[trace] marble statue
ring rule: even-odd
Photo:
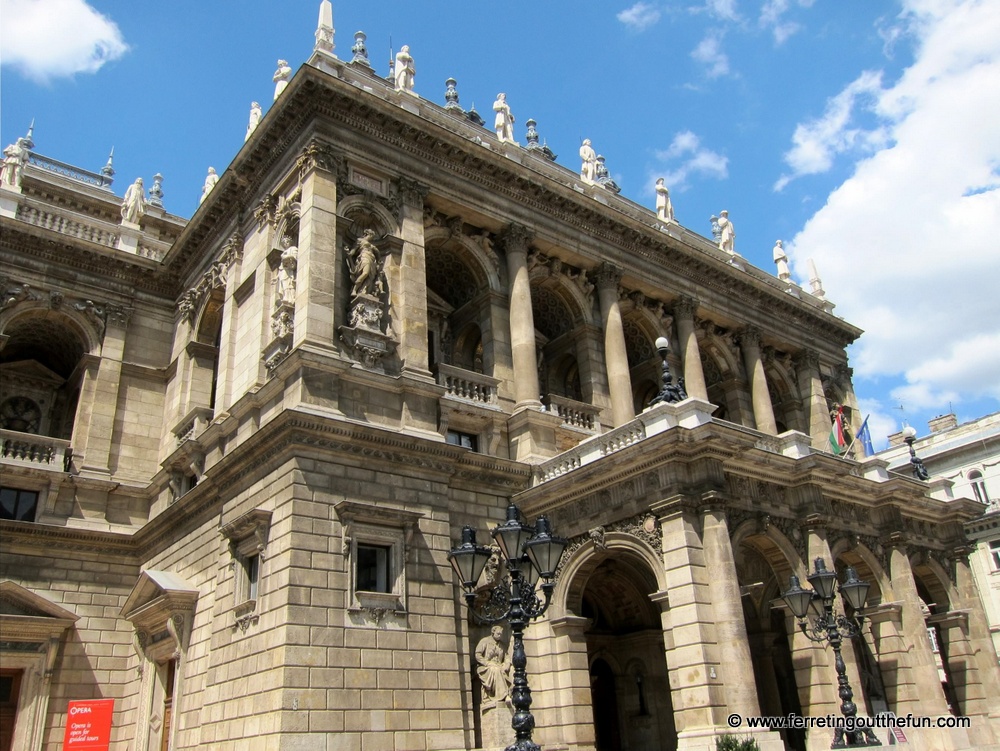
[[[3,151],[2,173],[0,171],[0,184],[13,187],[19,187],[21,182],[25,165],[28,159],[28,150],[25,146],[25,138],[18,138],[15,142],[7,146]]]
[[[273,77],[275,84],[274,99],[275,101],[287,86],[293,70],[289,66],[287,61],[280,59],[276,62],[278,67]]]
[[[205,200],[210,192],[215,186],[219,179],[219,177],[214,167],[209,167],[207,175],[204,182],[203,189],[199,204]]]
[[[733,225],[729,219],[727,210],[722,210],[718,220],[719,234],[719,249],[727,252],[731,254],[735,254],[735,233]]]
[[[415,77],[415,66],[413,57],[410,54],[408,45],[403,45],[395,57],[394,73],[395,87],[397,91],[413,92]]]
[[[145,194],[143,185],[143,181],[140,176],[129,187],[125,193],[121,207],[122,221],[138,225],[142,216],[145,214],[146,206]]]
[[[361,237],[355,243],[354,247],[348,250],[348,264],[353,284],[351,292],[352,298],[362,295],[376,296],[383,292],[380,271],[380,252],[374,241],[376,236],[374,230],[366,229]]]
[[[277,274],[275,292],[275,304],[294,304],[295,300],[297,261],[297,247],[292,244],[292,238],[287,235],[283,235],[281,242],[282,249]]]
[[[665,184],[664,178],[658,178],[656,182],[656,211],[658,219],[665,222],[674,222],[675,218],[671,200],[669,195],[669,191]]]
[[[249,140],[249,139],[258,126],[262,118],[262,111],[261,106],[258,102],[254,101],[251,105],[248,124],[245,137],[245,141]]]
[[[508,698],[512,684],[511,662],[503,641],[503,626],[495,625],[491,630],[491,634],[481,639],[476,647],[475,655],[478,666],[477,673],[482,683],[483,701],[492,701],[501,702]]]
[[[582,161],[581,172],[581,178],[588,182],[594,182],[596,179],[597,155],[594,149],[592,148],[590,139],[584,139],[583,143],[579,151],[579,154]]]
[[[773,259],[777,267],[778,276],[779,280],[786,282],[790,280],[790,270],[787,256],[783,248],[783,244],[781,240],[777,240],[773,250]]]
[[[513,125],[515,121],[507,102],[505,93],[499,93],[496,100],[493,105],[493,109],[496,113],[495,120],[495,130],[498,140],[503,143],[504,142],[516,143],[513,134]]]

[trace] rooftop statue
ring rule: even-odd
[[[248,140],[259,124],[262,118],[262,111],[261,106],[258,102],[254,101],[251,105],[247,129],[245,137],[245,141]]]
[[[773,258],[777,268],[778,276],[779,280],[787,282],[791,277],[787,256],[783,248],[783,244],[781,240],[777,240],[773,250]]]
[[[722,210],[718,219],[719,235],[719,249],[735,255],[735,233],[733,225],[729,219],[727,210]]]
[[[594,149],[592,148],[590,139],[584,139],[583,143],[579,151],[579,154],[582,161],[581,172],[581,176],[585,181],[592,182],[596,181],[597,155]]]
[[[394,74],[396,90],[413,93],[415,78],[415,66],[413,57],[410,54],[408,45],[403,45],[395,57]]]
[[[276,62],[278,67],[273,77],[275,84],[274,100],[276,100],[286,87],[292,74],[292,70],[289,66],[287,61],[280,59]]]
[[[506,93],[499,93],[496,100],[493,105],[493,109],[496,113],[495,120],[495,130],[497,138],[501,142],[505,142],[516,143],[513,134],[513,125],[515,120],[506,99]]]
[[[214,188],[218,181],[219,177],[214,167],[209,167],[207,176],[206,176],[201,197],[199,203],[203,203],[210,191]]]
[[[656,182],[656,211],[658,219],[665,222],[675,222],[674,212],[668,189],[665,184],[664,178],[658,178]]]
[[[142,216],[145,214],[146,206],[145,194],[143,185],[143,181],[140,176],[129,187],[125,193],[121,207],[122,221],[138,225]]]
[[[19,187],[22,179],[24,167],[28,159],[28,152],[24,138],[18,138],[15,142],[6,147],[3,151],[2,173],[0,171],[0,184],[13,187]]]

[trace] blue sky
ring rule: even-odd
[[[924,434],[928,417],[954,410],[962,422],[1000,408],[1000,0],[692,0],[688,2],[537,1],[528,3],[436,2],[334,2],[335,54],[349,60],[356,30],[364,30],[375,70],[387,74],[390,49],[409,44],[416,66],[416,93],[442,105],[446,78],[457,78],[461,104],[487,114],[498,91],[506,92],[521,143],[530,117],[563,166],[578,171],[580,139],[590,138],[626,197],[653,208],[655,178],[666,177],[679,223],[710,237],[709,216],[727,208],[736,230],[736,250],[756,266],[773,273],[772,248],[779,237],[790,251],[795,279],[806,281],[806,259],[814,259],[836,313],[867,331],[850,352],[863,413],[870,412],[876,448],[906,420]],[[117,194],[137,177],[162,172],[165,209],[185,217],[193,215],[208,165],[222,172],[242,144],[251,100],[270,106],[277,58],[297,69],[312,53],[319,0],[126,2],[70,0],[0,0],[0,140],[5,145],[21,135],[34,117],[36,152],[97,171],[114,145]]]

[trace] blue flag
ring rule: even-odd
[[[869,414],[865,419],[860,429],[857,434],[857,438],[860,442],[864,450],[866,456],[872,456],[875,452],[873,448],[870,432],[868,426]]]

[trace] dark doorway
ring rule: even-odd
[[[604,660],[597,659],[591,667],[591,680],[592,702],[595,725],[596,747],[597,751],[621,751],[619,716],[614,674],[611,668]]]

